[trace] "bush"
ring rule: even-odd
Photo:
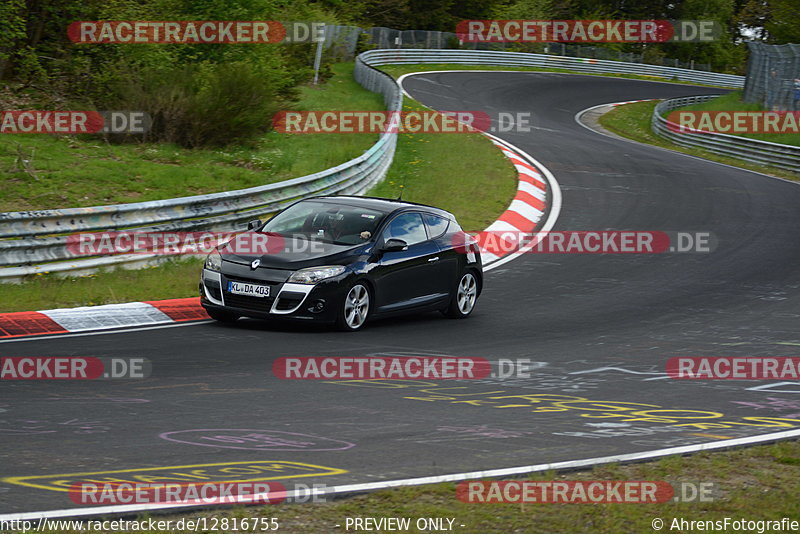
[[[292,103],[297,92],[297,86],[308,81],[313,73],[314,43],[262,45],[196,44],[96,44],[76,45],[70,42],[64,30],[71,21],[84,20],[321,20],[336,24],[336,18],[314,2],[301,1],[287,4],[273,0],[115,0],[111,1],[61,0],[3,0],[0,4],[0,79],[33,86],[53,100],[77,109],[146,111],[154,121],[151,131],[145,136],[107,135],[106,140],[114,142],[137,140],[174,142],[186,147],[213,146],[253,140],[271,128],[271,118],[278,109]],[[320,72],[323,77],[330,74],[327,56]]]
[[[198,65],[194,64],[165,69],[148,69],[129,77],[127,82],[118,86],[116,109],[142,110],[148,112],[152,119],[151,130],[142,136],[143,141],[174,143],[184,147],[219,146],[252,139],[270,130],[272,116],[287,102],[279,94],[270,78],[261,76],[250,64],[242,63],[222,64],[210,63]]]

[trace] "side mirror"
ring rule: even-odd
[[[262,223],[259,219],[255,219],[248,222],[247,226],[247,230],[253,230],[258,228],[261,227]]]
[[[380,249],[384,252],[390,252],[403,251],[408,249],[408,246],[406,242],[400,239],[391,238],[393,239],[388,239]]]

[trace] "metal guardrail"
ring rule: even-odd
[[[146,202],[83,208],[29,211],[0,213],[0,268],[0,281],[15,281],[26,275],[41,272],[88,272],[99,267],[121,264],[142,264],[155,259],[154,255],[136,254],[89,258],[76,257],[67,245],[67,236],[74,233],[136,229],[142,231],[242,231],[247,221],[275,212],[301,197],[328,194],[361,194],[382,179],[392,161],[397,141],[397,133],[384,133],[375,144],[362,155],[341,165],[313,174],[272,184],[234,191]],[[402,106],[402,94],[396,82],[389,76],[358,59],[354,71],[354,78],[368,90],[382,94],[388,110],[399,111]]]
[[[360,194],[384,177],[393,157],[397,140],[396,134],[386,133],[363,155],[336,167],[314,174],[277,183],[241,190],[148,202],[81,208],[0,213],[0,282],[16,281],[27,275],[44,272],[88,273],[102,267],[118,265],[130,266],[151,263],[162,258],[145,254],[116,255],[92,258],[76,257],[67,246],[67,236],[74,233],[118,230],[165,231],[241,231],[247,221],[272,213],[302,197],[325,194]],[[366,89],[383,94],[388,111],[401,111],[402,94],[396,81],[373,66],[388,64],[438,63],[536,67],[584,72],[634,74],[731,87],[742,87],[744,77],[663,66],[551,55],[478,50],[383,49],[365,52],[356,58],[354,77]]]
[[[503,52],[517,52],[558,55],[566,57],[599,59],[669,66],[704,71],[712,71],[710,64],[697,62],[690,60],[685,62],[677,59],[657,56],[649,56],[643,52],[623,52],[615,49],[583,43],[559,43],[479,42],[462,41],[458,33],[429,30],[401,30],[385,27],[376,27],[362,28],[354,26],[326,25],[326,39],[324,45],[332,57],[348,60],[353,59],[359,44],[368,44],[370,48],[387,49],[433,49],[468,50],[487,50]]]
[[[675,98],[662,101],[654,109],[651,122],[652,130],[657,134],[679,145],[704,149],[721,155],[734,157],[777,167],[793,171],[800,172],[800,147],[775,143],[733,135],[711,132],[702,132],[696,133],[675,131],[680,128],[677,124],[669,122],[663,115],[668,112],[689,105],[704,102],[715,98],[720,95],[703,95],[687,97]]]
[[[477,50],[417,49],[381,49],[368,51],[358,56],[371,65],[398,64],[451,64],[484,65],[519,67],[534,67],[552,69],[566,69],[580,72],[616,74],[629,74],[660,77],[672,80],[735,88],[743,87],[745,78],[741,76],[654,65],[597,59],[579,58],[542,54]]]

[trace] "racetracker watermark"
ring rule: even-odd
[[[82,134],[113,133],[133,134],[146,132],[150,129],[152,122],[151,117],[146,112],[138,111],[80,111],[58,110],[11,110],[0,112],[0,134],[33,134],[37,133],[69,135]]]
[[[97,483],[81,482],[72,485],[69,490],[70,498],[74,503],[82,505],[139,504],[199,504],[262,503],[275,503],[283,501],[286,495],[286,489],[282,484],[275,482],[217,482],[184,484],[140,483]]]
[[[115,357],[111,358],[89,357],[49,357],[35,356],[33,357],[6,357],[0,358],[0,380],[93,380],[116,379],[141,379],[149,377],[152,371],[152,363],[147,358]]]
[[[285,502],[303,503],[310,502],[326,502],[325,494],[328,486],[324,484],[309,484],[295,483],[289,486],[275,481],[209,482],[184,483],[163,482],[145,482],[137,483],[113,481],[108,482],[96,481],[82,481],[71,484],[69,488],[70,499],[75,503],[81,505],[152,504],[194,504],[199,505],[222,504],[275,504]]]
[[[590,480],[566,481],[500,480],[502,481],[472,481],[460,482],[456,489],[456,498],[467,503],[522,503],[581,504],[615,503],[644,504],[672,502],[713,502],[714,484],[710,482],[697,483],[691,482],[681,482],[673,485],[665,481],[594,481]]]
[[[402,112],[390,111],[280,111],[273,118],[273,127],[277,132],[290,134],[329,133],[463,133],[485,132],[492,128],[492,120],[488,114],[478,111],[406,111]],[[506,120],[502,126],[508,127]]]
[[[699,379],[703,380],[716,379],[749,380],[800,380],[800,358],[784,357],[675,357],[667,360],[666,371],[670,378],[677,379]]]
[[[354,380],[381,379],[409,380],[432,379],[440,380],[451,379],[457,380],[487,378],[491,373],[491,363],[483,358],[443,357],[369,357],[279,357],[273,364],[273,374],[280,379],[325,380],[356,379]]]
[[[117,232],[82,233],[68,235],[65,248],[74,256],[91,256],[133,254],[162,255],[207,255],[218,247],[223,252],[232,254],[259,255],[279,254],[286,252],[322,252],[324,245],[303,235],[287,238],[279,234],[256,232],[233,233],[229,232],[160,232],[138,231],[121,231]]]
[[[85,44],[214,44],[253,44],[276,43],[283,41],[287,33],[283,24],[276,21],[135,21],[105,20],[107,21],[79,21],[71,23],[67,29],[68,38],[74,43]]]
[[[462,253],[472,253],[474,243],[484,252],[501,255],[519,252],[547,254],[649,254],[672,253],[711,253],[717,248],[717,240],[711,232],[620,231],[571,231],[525,232],[510,230],[508,231],[487,231],[472,233],[455,233],[452,239],[455,249]]]
[[[696,111],[684,110],[670,112],[666,118],[668,128],[672,131],[678,133],[770,134],[800,134],[800,111],[791,112],[787,111]]]
[[[678,21],[664,20],[463,20],[456,25],[456,33],[459,39],[466,42],[544,42],[597,43],[602,42],[625,43],[700,42],[715,41],[721,35],[721,27],[718,22],[710,20],[682,20]]]
[[[531,377],[531,371],[540,367],[539,363],[527,358],[488,360],[480,358],[438,357],[391,357],[367,356],[363,357],[280,357],[273,365],[273,372],[276,377],[282,379],[325,380],[404,380],[479,379],[488,378],[500,380]]]

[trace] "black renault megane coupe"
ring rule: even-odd
[[[405,201],[353,196],[326,196],[298,201],[265,222],[251,221],[249,230],[216,249],[206,259],[199,287],[203,307],[212,318],[224,322],[234,321],[240,317],[279,318],[332,323],[347,331],[359,330],[369,319],[405,313],[439,310],[449,317],[464,318],[471,314],[482,289],[483,277],[480,252],[474,240],[464,232],[452,214],[441,209]]]

